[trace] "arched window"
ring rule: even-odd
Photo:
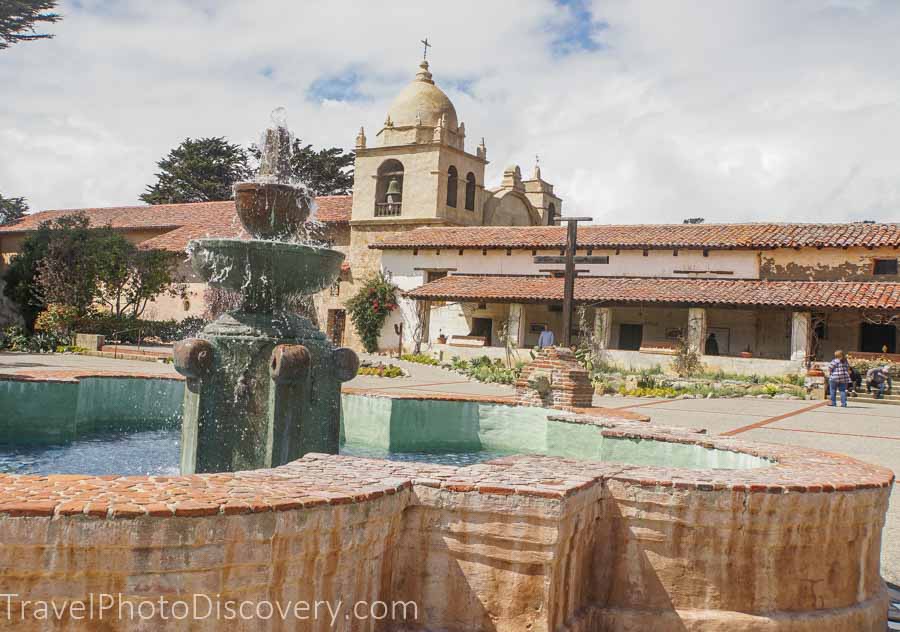
[[[447,205],[454,208],[457,206],[458,188],[458,173],[456,167],[451,165],[448,170],[447,187]]]
[[[375,207],[375,216],[399,216],[401,212],[404,169],[402,163],[394,159],[389,159],[380,165],[377,172]]]
[[[557,217],[557,213],[556,209],[555,204],[551,202],[548,207],[547,218],[547,225],[554,225]]]
[[[466,177],[465,202],[465,209],[467,210],[474,211],[475,207],[476,180],[475,175],[471,172],[469,172]]]

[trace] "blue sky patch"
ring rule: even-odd
[[[594,19],[587,0],[555,0],[556,5],[567,14],[564,19],[553,25],[554,37],[552,41],[551,48],[554,55],[563,56],[579,52],[592,52],[602,49],[603,45],[599,40],[599,33],[608,28],[608,24]]]
[[[307,99],[320,102],[327,100],[338,101],[359,101],[366,100],[365,95],[359,89],[361,78],[355,70],[348,70],[343,72],[318,78],[311,83],[307,93]]]

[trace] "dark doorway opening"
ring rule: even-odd
[[[493,323],[492,319],[486,318],[473,318],[471,331],[469,335],[472,336],[477,336],[484,337],[486,346],[490,346],[492,342],[492,331]]]
[[[883,348],[887,346],[887,353],[896,353],[896,335],[897,331],[895,325],[880,325],[868,323],[861,323],[860,351],[865,352],[879,353],[883,352]]]
[[[329,337],[334,344],[339,346],[343,344],[346,319],[346,315],[345,310],[328,310],[328,333]]]
[[[619,333],[619,349],[624,350],[639,350],[641,346],[643,333],[643,325],[639,324],[620,324]]]

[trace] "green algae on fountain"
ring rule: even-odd
[[[205,327],[197,338],[182,341],[175,346],[175,368],[187,378],[182,429],[181,473],[233,471],[270,467],[288,463],[310,452],[337,453],[339,448],[340,382],[354,378],[359,361],[352,350],[334,347],[310,321],[289,311],[288,304],[298,296],[311,295],[331,285],[340,273],[343,253],[298,242],[309,238],[310,197],[303,186],[286,181],[291,148],[290,134],[280,119],[265,134],[259,179],[235,185],[235,200],[238,217],[253,239],[201,239],[191,242],[188,250],[194,270],[212,286],[240,293],[240,308],[226,313]]]

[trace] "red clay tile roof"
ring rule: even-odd
[[[704,224],[582,225],[578,231],[578,247],[583,248],[661,249],[686,248],[737,249],[760,249],[806,247],[900,247],[900,223],[880,224],[855,223],[835,224],[798,224],[752,223],[748,224]],[[565,227],[507,227],[421,228],[388,236],[369,247],[380,249],[438,248],[519,249],[561,248],[565,245]]]
[[[315,199],[317,207],[316,218],[323,223],[348,223],[351,217],[352,203],[352,195],[341,195],[339,196],[320,196]]]
[[[141,243],[141,248],[147,248],[180,251],[185,249],[189,240],[202,237],[236,237],[244,234],[237,217],[233,201],[211,202],[141,206],[52,210],[33,213],[16,222],[0,227],[0,233],[22,233],[36,230],[41,223],[79,212],[86,214],[94,226],[108,225],[120,230],[153,229],[167,231]],[[352,196],[323,196],[316,198],[317,218],[324,223],[337,224],[349,222],[352,204]]]
[[[661,278],[585,277],[576,279],[575,298],[580,303],[603,304],[665,304],[669,305],[775,307],[814,309],[900,309],[900,282],[842,282],[679,279]],[[444,300],[506,302],[526,303],[530,302],[561,301],[563,297],[563,279],[548,277],[491,275],[453,275],[436,280],[406,293],[411,298],[422,300]]]

